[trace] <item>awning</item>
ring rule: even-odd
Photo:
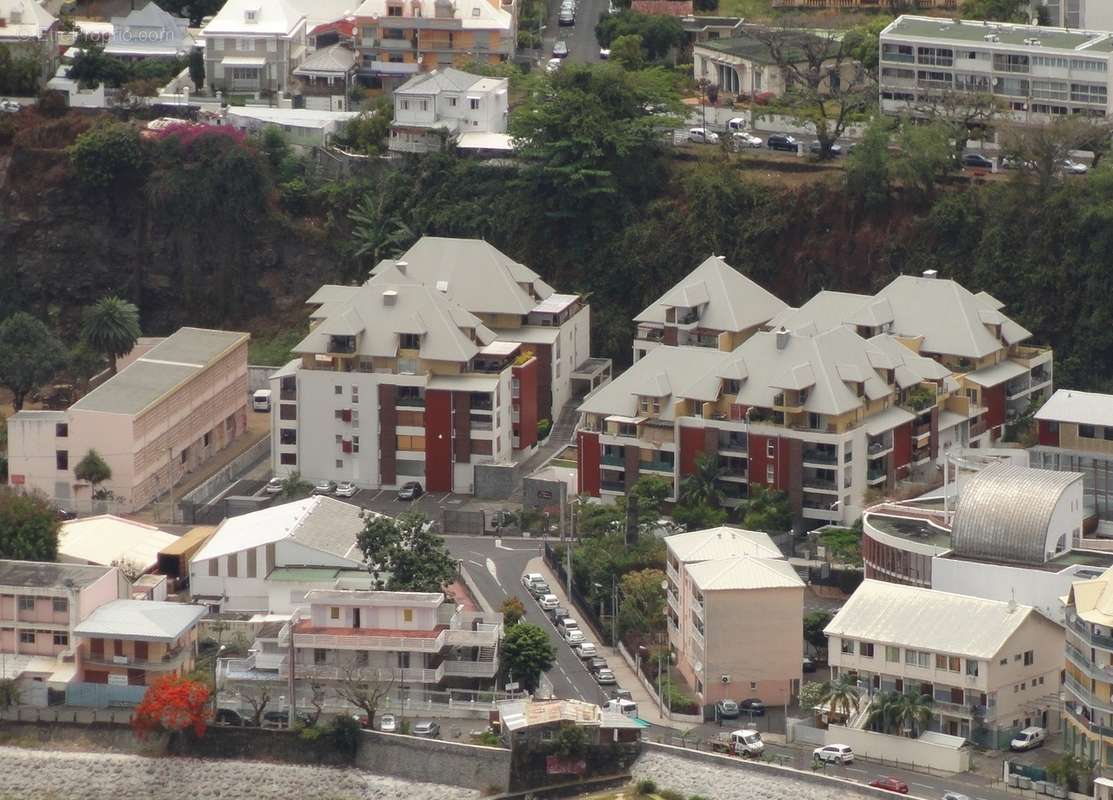
[[[994,365],[977,370],[964,376],[968,380],[983,387],[994,387],[1028,372],[1027,368],[1010,360],[1005,360]]]
[[[629,424],[638,425],[645,421],[646,418],[638,417],[631,417],[619,415],[612,415],[605,418],[605,421],[610,422],[617,422],[621,424]]]
[[[494,392],[499,385],[499,377],[483,375],[469,374],[471,375],[442,375],[430,377],[427,388],[431,390],[441,389],[446,390],[462,390],[482,392]]]
[[[945,430],[955,426],[967,420],[967,417],[958,413],[944,410],[939,414],[938,427],[940,431]]]
[[[222,59],[222,65],[226,67],[244,67],[261,68],[265,66],[266,62],[266,58],[256,57],[226,57]]]
[[[870,417],[865,422],[865,431],[872,437],[893,429],[898,426],[911,421],[915,419],[915,415],[902,408],[894,406]]]
[[[476,132],[464,132],[459,135],[456,145],[458,149],[471,150],[487,150],[510,151],[514,150],[512,139],[508,134]]]

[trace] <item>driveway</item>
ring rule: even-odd
[[[564,40],[569,47],[569,55],[566,60],[581,63],[595,63],[600,61],[598,44],[594,30],[602,14],[606,13],[609,4],[608,0],[578,0],[574,26],[559,26],[560,0],[549,0],[549,13],[543,38],[543,53],[546,60],[551,57],[553,44],[559,39]]]

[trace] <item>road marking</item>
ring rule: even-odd
[[[915,786],[926,789],[933,789],[934,787],[920,783],[910,782],[910,785]]]
[[[853,768],[849,768],[848,766],[847,771],[850,772],[865,774],[866,772],[867,771],[859,769]]]
[[[371,498],[371,502],[378,500],[378,499],[386,490],[381,489]]]
[[[504,550],[513,551],[521,548],[516,548],[510,547],[503,545],[501,539],[495,539],[494,545],[496,549],[500,549]]]
[[[486,560],[486,568],[499,587],[505,591],[497,575],[495,563],[492,559],[488,558]]]
[[[485,564],[474,560],[469,560],[468,564],[469,563],[472,564],[481,568],[485,568]]]
[[[448,500],[451,495],[451,493],[446,493],[439,501],[435,501],[439,503],[438,504],[442,505]]]

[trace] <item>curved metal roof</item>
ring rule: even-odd
[[[1060,498],[1070,485],[1082,479],[1082,474],[1029,468],[1005,463],[997,463],[984,468],[965,483],[956,506],[952,531],[953,552],[959,556],[1020,563],[1043,564],[1055,547],[1059,533],[1051,530],[1052,515]]]

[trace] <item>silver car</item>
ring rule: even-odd
[[[419,721],[413,727],[413,735],[426,738],[439,738],[440,734],[440,725],[435,721]]]

